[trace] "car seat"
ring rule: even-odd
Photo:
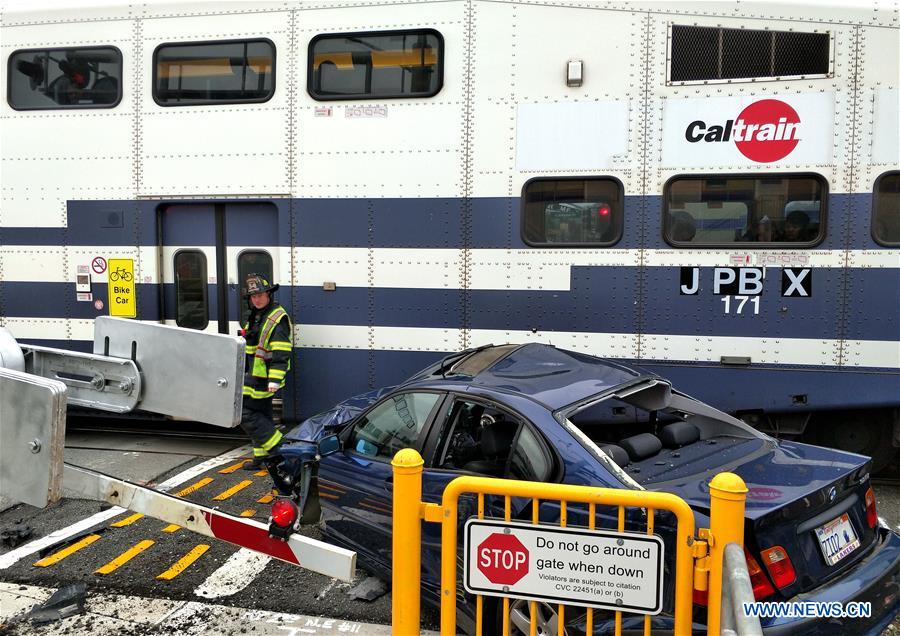
[[[483,430],[481,438],[481,448],[484,459],[470,461],[463,466],[464,471],[479,473],[494,476],[502,476],[504,472],[507,461],[518,426],[513,422],[502,420],[498,420]]]

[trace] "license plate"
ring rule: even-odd
[[[817,538],[826,561],[829,565],[834,565],[851,553],[860,546],[860,542],[846,512],[839,517],[816,529]]]

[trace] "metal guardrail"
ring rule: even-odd
[[[722,596],[721,631],[721,636],[763,636],[762,628],[758,617],[746,615],[743,610],[744,604],[753,603],[755,600],[743,548],[736,543],[728,543],[724,551],[723,588]]]

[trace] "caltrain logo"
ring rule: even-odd
[[[750,104],[734,119],[729,119],[723,124],[709,124],[701,119],[690,123],[685,132],[686,141],[693,143],[707,143],[734,142],[737,149],[750,160],[762,163],[778,161],[791,153],[800,141],[799,133],[800,119],[796,111],[788,104],[779,100],[765,99]]]

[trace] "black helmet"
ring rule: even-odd
[[[270,293],[277,291],[281,285],[275,284],[273,285],[260,274],[252,273],[247,276],[246,282],[246,286],[244,290],[244,295],[248,297],[254,294],[267,292]]]

